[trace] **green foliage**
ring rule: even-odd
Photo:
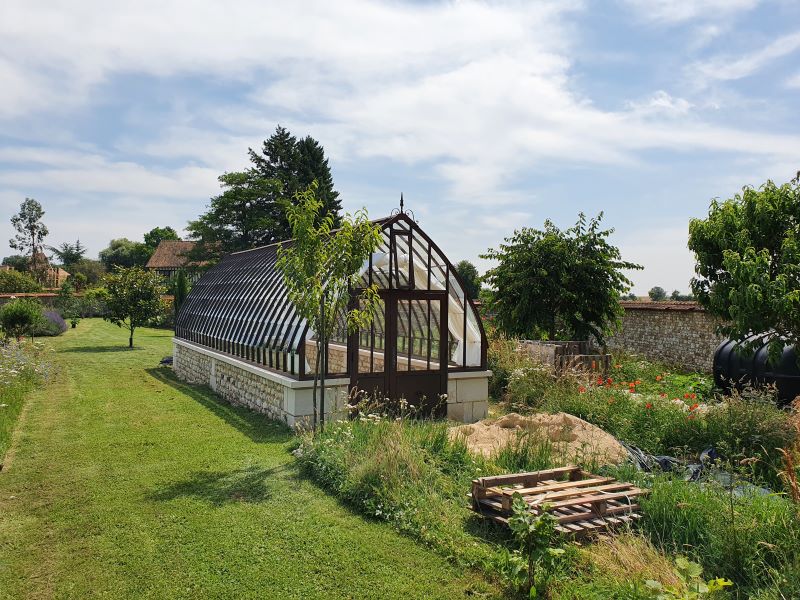
[[[519,551],[522,562],[526,567],[526,573],[524,588],[530,598],[545,597],[550,581],[557,567],[557,562],[564,553],[564,549],[551,547],[555,538],[556,519],[548,512],[548,504],[543,504],[540,508],[540,514],[534,514],[530,507],[520,494],[514,493],[512,504],[512,515],[508,521],[509,527],[519,547]]]
[[[278,201],[278,194],[280,187],[277,181],[263,177],[256,170],[251,169],[246,171],[225,173],[218,178],[223,191],[220,195],[212,198],[208,210],[194,221],[190,221],[187,227],[190,236],[200,242],[191,255],[194,260],[217,260],[221,254],[248,249],[287,239],[283,233],[279,233],[278,223],[282,218],[283,208]]]
[[[4,270],[0,272],[0,293],[32,293],[41,291],[41,286],[30,274],[13,270]]]
[[[189,292],[189,282],[187,277],[185,271],[181,269],[178,272],[175,283],[174,296],[174,311],[176,318],[179,313],[182,306]]]
[[[688,560],[684,557],[680,556],[675,559],[675,570],[683,585],[677,586],[664,585],[658,581],[648,580],[647,585],[656,600],[697,600],[715,597],[727,587],[732,587],[733,583],[723,578],[717,578],[705,581],[702,576],[703,570],[699,564]]]
[[[100,260],[106,269],[110,271],[117,267],[124,268],[128,268],[136,266],[144,266],[150,258],[151,250],[143,243],[132,241],[126,238],[112,239],[108,247],[100,251],[99,256]]]
[[[69,320],[73,328],[77,326],[81,316],[81,301],[74,295],[75,290],[72,281],[68,280],[60,288],[56,299],[54,305],[64,319]]]
[[[77,292],[90,287],[98,286],[107,272],[105,265],[99,261],[83,258],[70,266],[70,279]]]
[[[2,261],[2,266],[9,266],[18,271],[23,272],[27,272],[29,267],[29,258],[25,256],[21,255],[9,255],[11,256],[4,257]]]
[[[602,343],[605,335],[618,321],[622,310],[619,304],[620,298],[632,284],[622,273],[622,269],[641,269],[639,265],[622,261],[618,248],[608,243],[607,238],[614,231],[600,229],[602,214],[589,220],[581,213],[575,226],[563,231],[547,220],[543,230],[524,228],[505,240],[498,250],[489,249],[483,258],[498,261],[498,265],[487,272],[484,280],[497,290],[491,308],[495,313],[497,326],[509,336],[557,339],[588,339],[593,336]]]
[[[674,301],[691,301],[695,300],[694,294],[690,293],[685,295],[681,294],[679,290],[673,290],[669,298]]]
[[[0,306],[0,328],[6,335],[19,340],[26,335],[31,335],[34,331],[44,320],[41,304],[36,300],[25,298],[21,298],[12,300]]]
[[[316,196],[322,206],[317,222],[318,226],[322,218],[329,217],[333,220],[334,228],[339,226],[341,206],[338,192],[334,190],[331,172],[322,146],[313,138],[309,136],[298,139],[281,126],[277,126],[275,131],[262,145],[260,152],[249,148],[249,155],[255,171],[263,178],[279,182],[279,204],[290,204],[295,202],[297,195],[316,182]],[[291,224],[287,217],[280,213],[274,232],[278,241],[291,238]]]
[[[44,238],[49,234],[48,229],[41,220],[45,213],[40,203],[34,199],[26,197],[20,207],[20,212],[11,217],[11,223],[16,231],[15,235],[9,242],[10,247],[21,252],[29,258],[29,270],[35,274],[39,273],[46,266],[39,263],[42,252]]]
[[[151,254],[157,248],[161,241],[168,240],[179,240],[180,238],[175,230],[169,226],[164,227],[156,227],[144,234],[144,244],[151,250]]]
[[[667,296],[666,292],[663,288],[659,286],[655,286],[649,290],[648,295],[652,301],[662,301],[666,300]]]
[[[772,338],[769,345],[771,359],[777,359],[786,342],[797,345],[800,341],[800,268],[800,182],[796,181],[779,186],[769,181],[758,189],[745,187],[741,193],[723,202],[712,201],[707,219],[693,219],[689,226],[689,248],[695,253],[697,277],[692,280],[692,289],[699,303],[725,322],[719,327],[722,334],[742,342],[753,333],[775,332],[779,335]],[[751,350],[756,342],[746,344]]]
[[[104,278],[104,287],[100,293],[108,312],[102,318],[130,331],[129,347],[133,348],[133,336],[136,328],[146,326],[164,310],[162,296],[166,291],[162,277],[156,273],[138,267],[118,268]]]
[[[698,453],[712,446],[729,461],[751,461],[749,478],[774,489],[781,489],[784,485],[779,476],[783,459],[777,448],[790,448],[798,438],[790,413],[780,408],[769,390],[746,389],[724,398],[716,395],[711,377],[695,373],[676,373],[659,364],[633,357],[617,355],[609,375],[568,373],[556,376],[550,368],[516,351],[516,341],[490,335],[487,358],[493,374],[489,384],[490,393],[512,410],[524,413],[532,410],[572,414],[600,427],[621,440],[639,447],[649,453],[696,457]],[[509,470],[515,464],[514,453],[522,455],[530,451],[522,445],[504,450],[509,460]]]
[[[464,284],[466,294],[469,298],[474,300],[478,299],[481,289],[480,282],[482,282],[477,269],[469,260],[462,260],[455,265],[455,269]]]
[[[651,493],[640,501],[644,516],[640,526],[656,545],[671,553],[686,554],[701,564],[706,571],[717,574],[733,581],[746,597],[756,589],[771,586],[781,572],[795,564],[800,558],[800,516],[793,505],[786,498],[772,494],[765,495],[758,491],[741,490],[731,495],[728,489],[712,482],[701,485],[659,476],[654,480],[641,482],[651,489]]]
[[[316,336],[317,360],[315,371],[315,382],[320,371],[321,347],[325,349],[336,324],[335,315],[344,314],[350,333],[369,324],[379,303],[376,284],[366,288],[359,298],[359,307],[348,308],[352,289],[359,286],[362,274],[359,269],[378,247],[381,239],[380,227],[370,221],[365,208],[352,215],[346,215],[339,228],[334,231],[334,218],[329,214],[325,215],[322,202],[316,198],[316,184],[298,193],[293,204],[287,205],[287,217],[292,229],[293,242],[279,247],[277,264],[283,275],[288,297],[299,315],[306,319]],[[314,425],[316,426],[317,409],[315,393],[314,402]]]
[[[64,242],[57,247],[51,247],[49,248],[55,255],[65,270],[70,270],[71,266],[83,259],[87,251],[86,247],[82,245],[79,239],[73,244],[68,242]]]

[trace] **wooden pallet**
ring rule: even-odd
[[[641,517],[637,498],[649,491],[610,477],[599,476],[585,471],[575,466],[547,470],[479,478],[472,482],[472,508],[484,517],[506,525],[512,513],[513,494],[520,494],[535,514],[541,512],[543,506],[557,518],[557,531],[580,539],[590,534],[607,531],[617,526],[631,524]]]

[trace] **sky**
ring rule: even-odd
[[[152,227],[169,225],[179,230],[201,213],[219,189],[219,174],[248,167],[247,148],[257,146],[281,124],[298,136],[311,135],[324,146],[346,211],[365,207],[375,219],[390,213],[403,193],[407,207],[452,260],[470,259],[482,272],[490,265],[478,256],[522,227],[541,227],[546,219],[568,228],[582,211],[591,216],[601,212],[624,259],[645,266],[630,275],[638,295],[655,286],[687,292],[694,260],[686,246],[689,219],[706,216],[711,198],[729,199],[746,185],[789,181],[800,169],[800,3],[795,0],[631,0],[534,2],[414,1],[141,0],[137,2],[2,0],[0,16],[0,256],[13,253],[6,243],[13,233],[9,220],[26,196],[36,198],[44,206],[49,245],[80,239],[93,257],[115,237],[139,240]]]

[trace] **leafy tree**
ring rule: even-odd
[[[687,301],[694,300],[694,296],[690,293],[685,295],[681,294],[679,290],[675,290],[671,293],[670,298],[674,301]]]
[[[79,299],[75,297],[74,292],[75,290],[71,281],[67,280],[60,288],[55,301],[55,307],[64,320],[70,320],[73,329],[75,328],[80,318],[80,303]]]
[[[360,286],[360,268],[378,247],[381,240],[380,227],[370,222],[365,208],[345,217],[336,231],[332,215],[324,213],[323,202],[315,197],[316,186],[312,184],[309,189],[296,195],[295,202],[287,206],[287,217],[292,229],[293,244],[281,245],[278,251],[278,267],[282,272],[289,298],[298,314],[307,320],[312,331],[316,332],[316,367],[314,371],[314,389],[313,426],[317,425],[317,382],[320,372],[325,372],[327,364],[327,344],[336,324],[336,315],[345,314],[348,331],[353,332],[370,323],[379,302],[376,285],[367,288],[360,297],[358,308],[348,308],[352,288]],[[321,423],[324,423],[324,386],[322,386],[320,404]]]
[[[21,255],[12,255],[3,258],[2,265],[11,267],[18,271],[23,272],[28,271],[29,263],[29,258],[25,256]]]
[[[64,268],[68,270],[74,264],[83,259],[87,251],[86,247],[84,247],[78,239],[73,245],[68,242],[64,242],[57,247],[51,247],[49,248],[56,256]]]
[[[144,243],[151,251],[155,251],[161,241],[166,240],[179,240],[180,238],[175,230],[169,226],[164,227],[156,227],[144,234]]]
[[[41,272],[46,268],[46,264],[41,264],[43,242],[49,231],[42,221],[45,212],[39,202],[32,198],[26,198],[21,204],[19,213],[11,217],[11,223],[17,233],[9,242],[10,247],[21,252],[29,258],[29,270],[41,278]]]
[[[200,241],[199,248],[190,254],[193,260],[206,260],[216,258],[219,254],[242,250],[269,244],[288,237],[276,237],[276,232],[281,228],[277,225],[283,217],[283,208],[277,203],[280,186],[275,180],[265,178],[252,169],[247,171],[228,173],[218,177],[224,192],[212,199],[207,211],[196,220],[188,223],[187,230],[191,237]]]
[[[151,253],[148,247],[142,243],[132,241],[126,238],[112,239],[107,248],[100,251],[99,256],[100,260],[108,271],[116,267],[120,267],[127,268],[135,266],[144,266],[150,258]]]
[[[282,185],[279,199],[286,203],[293,203],[297,193],[306,190],[313,182],[317,181],[316,197],[323,204],[318,221],[323,217],[330,215],[337,227],[340,219],[341,204],[338,192],[334,189],[331,171],[322,146],[311,136],[299,139],[289,133],[285,128],[278,126],[272,136],[263,142],[260,152],[249,148],[249,155],[255,170],[264,178],[278,181]],[[276,237],[280,240],[290,239],[291,235],[291,225],[284,216],[277,224]]]
[[[689,247],[696,256],[696,276],[690,284],[699,303],[722,321],[718,331],[734,340],[744,343],[746,349],[753,350],[759,340],[745,340],[752,334],[775,332],[769,341],[769,353],[772,360],[778,359],[785,343],[800,344],[800,210],[800,182],[795,181],[778,186],[770,180],[758,189],[744,187],[742,193],[722,202],[712,201],[707,219],[693,219],[689,225]]]
[[[174,308],[176,321],[180,310],[189,292],[189,283],[185,272],[182,268],[178,273],[176,277],[174,289]]]
[[[470,299],[477,299],[480,293],[480,277],[477,268],[470,262],[466,260],[462,260],[455,266],[455,270],[461,278],[464,284],[465,292]]]
[[[41,286],[30,274],[16,271],[0,271],[0,293],[32,293],[41,291]]]
[[[114,272],[106,275],[103,281],[104,285],[101,295],[107,309],[107,314],[102,318],[130,331],[129,346],[132,349],[135,329],[147,325],[164,310],[164,304],[161,296],[167,292],[161,276],[154,272],[148,271],[138,266],[126,268],[117,267]]]
[[[630,289],[631,283],[622,273],[622,269],[642,269],[639,265],[621,260],[619,249],[608,243],[607,238],[614,231],[600,229],[602,213],[589,221],[582,212],[575,226],[563,231],[547,220],[542,230],[527,228],[517,231],[497,249],[489,249],[483,257],[499,263],[487,272],[484,279],[496,291],[490,309],[495,313],[497,326],[509,336],[545,336],[549,339],[567,338],[586,339],[593,335],[601,345],[606,334],[621,316],[620,297]]]
[[[98,285],[101,281],[107,271],[105,265],[99,261],[84,258],[71,265],[69,270],[71,277],[72,283],[76,290],[80,291],[86,288]]]
[[[18,342],[24,335],[32,335],[33,331],[44,322],[44,318],[41,304],[36,300],[25,298],[11,300],[0,308],[0,327],[7,336],[13,336]]]
[[[631,292],[627,294],[622,296],[622,299],[630,301],[634,301],[638,300],[638,296],[634,293]]]
[[[666,292],[663,288],[659,286],[655,286],[649,290],[648,294],[652,301],[656,302],[665,300],[667,296]]]

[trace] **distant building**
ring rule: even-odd
[[[43,252],[37,251],[33,256],[33,260],[29,261],[30,265],[29,268],[34,276],[44,288],[59,288],[66,282],[70,275],[70,273],[59,267],[51,265],[47,257]]]
[[[158,273],[168,279],[175,277],[180,270],[184,269],[192,271],[203,265],[201,263],[193,262],[188,258],[188,254],[195,248],[196,242],[179,240],[162,240],[146,265],[147,269]],[[200,275],[188,274],[191,281],[195,279]]]

